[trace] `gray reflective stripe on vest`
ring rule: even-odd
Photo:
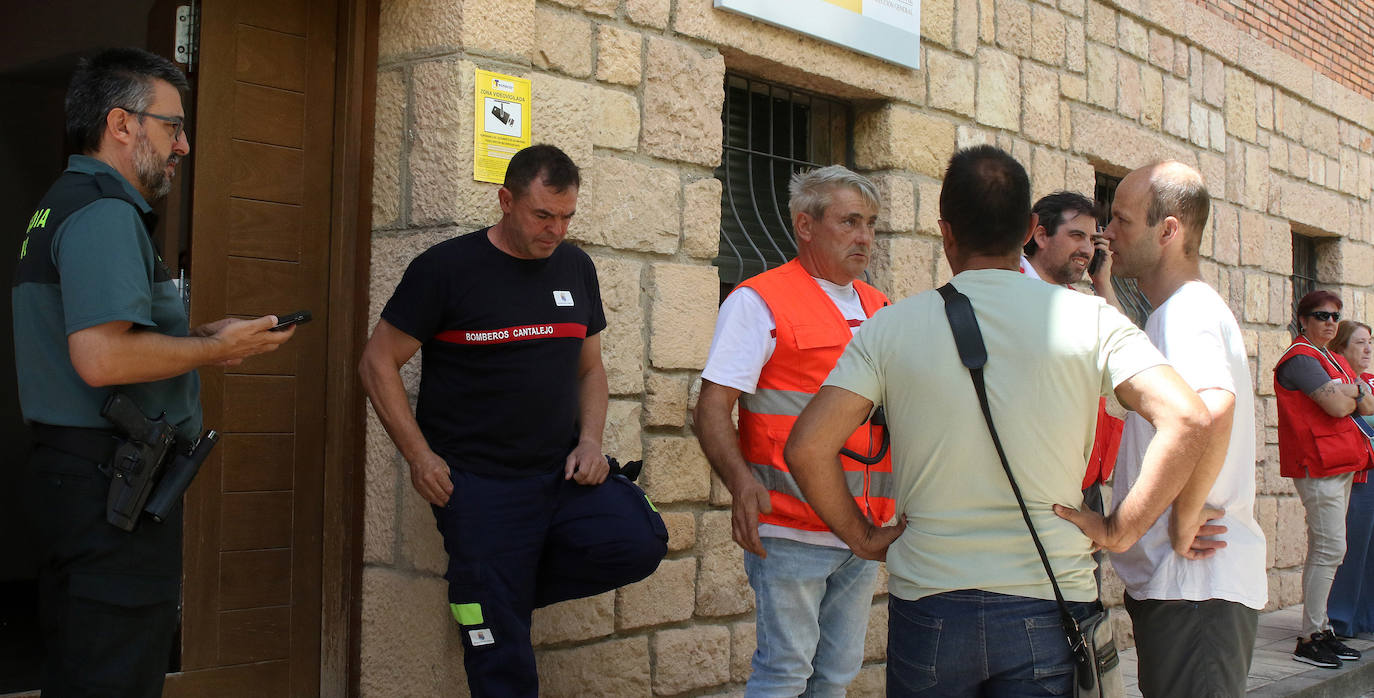
[[[785,494],[804,502],[806,501],[795,480],[790,473],[765,465],[750,463],[753,473],[768,490]],[[846,486],[853,497],[863,497],[864,472],[845,471]]]
[[[756,414],[790,416],[794,417],[799,416],[812,397],[812,393],[772,389],[758,389],[752,394],[741,394],[740,399],[741,406],[749,412]]]
[[[893,499],[895,488],[895,478],[891,472],[886,472],[870,471],[870,483],[869,496],[875,498],[880,498]]]

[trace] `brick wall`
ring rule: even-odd
[[[1374,6],[1366,2],[1339,2],[1332,0],[1265,0],[1257,3],[1247,0],[1191,0],[1239,27],[1252,36],[1281,49],[1341,84],[1368,97],[1374,97]]]
[[[1213,214],[1202,244],[1205,279],[1226,297],[1244,332],[1256,388],[1258,519],[1267,537],[1271,608],[1298,602],[1305,541],[1302,511],[1289,480],[1279,477],[1272,366],[1288,340],[1292,228],[1323,236],[1317,273],[1323,284],[1339,290],[1348,315],[1367,320],[1374,265],[1374,101],[1191,3],[1109,0],[922,0],[922,70],[909,70],[713,8],[710,0],[382,0],[380,22],[370,311],[373,322],[411,258],[432,243],[497,221],[496,186],[472,181],[473,69],[480,67],[532,80],[534,139],[558,144],[584,167],[584,186],[570,235],[598,264],[609,325],[602,340],[612,395],[605,442],[609,453],[647,461],[643,484],[665,515],[671,534],[669,558],[652,578],[622,590],[541,610],[535,617],[534,636],[545,696],[739,695],[754,644],[751,595],[730,530],[728,493],[712,476],[687,423],[713,328],[718,291],[715,267],[721,189],[711,173],[722,157],[721,114],[725,68],[855,101],[855,165],[875,178],[884,200],[872,280],[896,299],[927,290],[949,278],[936,224],[941,171],[956,147],[994,142],[1027,166],[1036,197],[1062,187],[1092,193],[1095,169],[1117,174],[1162,158],[1176,158],[1200,169],[1213,196]],[[363,696],[466,695],[459,639],[445,604],[444,555],[428,506],[411,488],[407,468],[372,415],[368,423],[360,674]],[[850,695],[882,695],[886,624],[885,583],[873,604],[863,669]],[[1119,605],[1121,585],[1109,572],[1106,599]],[[403,371],[412,396],[417,385],[418,360]],[[1117,611],[1117,631],[1129,642],[1129,620]]]

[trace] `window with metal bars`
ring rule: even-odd
[[[723,162],[714,174],[722,183],[722,209],[719,253],[713,262],[720,269],[721,299],[739,282],[791,260],[797,253],[788,206],[788,183],[793,173],[803,169],[839,163],[852,167],[852,110],[849,104],[823,95],[727,72],[722,116],[724,140]]]
[[[1292,311],[1289,326],[1290,332],[1296,336],[1299,332],[1296,319],[1297,304],[1304,295],[1318,288],[1317,269],[1318,239],[1292,231],[1292,274],[1291,279],[1293,292],[1292,299]]]
[[[1126,315],[1138,326],[1143,327],[1153,307],[1139,289],[1135,279],[1123,278],[1113,275],[1111,281],[1118,299]],[[1104,217],[1104,224],[1110,222],[1112,205],[1117,187],[1122,178],[1098,172],[1095,175],[1095,187],[1094,198]]]

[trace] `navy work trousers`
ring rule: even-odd
[[[501,478],[451,469],[454,491],[445,508],[432,507],[450,559],[447,574],[451,612],[460,625],[468,683],[474,698],[538,696],[538,680],[530,635],[532,609],[563,601],[595,595],[649,577],[666,553],[667,531],[661,518],[640,489],[622,476],[612,476],[599,486],[584,486],[563,478],[561,467],[557,472],[521,478]]]

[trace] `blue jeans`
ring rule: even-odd
[[[1000,594],[978,590],[960,590],[908,601],[889,595],[889,628],[887,678],[887,696],[894,697],[923,695],[1008,697],[1055,696],[1071,695],[1074,666],[1055,601]],[[1093,604],[1084,602],[1067,602],[1071,613],[1080,621],[1091,613]]]
[[[842,696],[861,667],[869,612],[877,573],[877,563],[856,558],[849,550],[808,544],[779,538],[761,538],[768,557],[764,558],[744,552],[744,565],[756,599],[757,648],[752,659],[752,672],[746,687],[746,698]]]

